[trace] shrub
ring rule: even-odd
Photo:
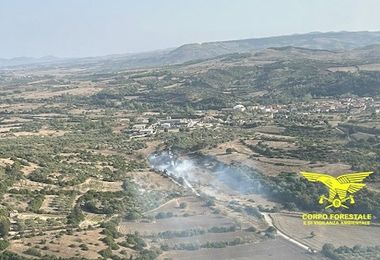
[[[258,230],[253,226],[250,227],[245,230],[248,232],[255,232]]]
[[[7,237],[10,227],[10,222],[7,217],[3,216],[0,216],[0,237]]]
[[[98,252],[100,255],[106,259],[111,257],[112,255],[112,250],[109,248],[102,250]]]
[[[89,250],[88,246],[86,244],[82,244],[79,246],[81,249],[81,250],[85,251]]]
[[[75,225],[73,226],[78,226],[80,222],[84,220],[84,216],[82,212],[82,211],[79,206],[75,206],[68,216],[67,217],[67,223],[70,224]]]
[[[344,259],[338,255],[335,251],[335,249],[333,245],[329,243],[325,243],[327,244],[324,244],[321,251],[323,255],[331,259],[335,260],[339,260]]]
[[[5,240],[0,240],[0,251],[4,250],[5,249],[9,246],[9,242]]]
[[[30,255],[32,256],[41,257],[42,255],[40,251],[34,248],[29,248],[22,253]]]

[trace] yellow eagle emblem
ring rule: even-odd
[[[365,184],[361,183],[366,177],[374,172],[363,172],[344,174],[337,177],[336,178],[327,174],[308,172],[300,172],[308,181],[313,182],[321,182],[329,188],[329,194],[328,198],[324,195],[320,196],[319,204],[322,204],[326,201],[331,203],[325,207],[326,209],[331,207],[338,208],[340,207],[347,208],[349,207],[343,203],[349,200],[351,205],[355,203],[354,196],[350,195],[356,192],[365,187]]]

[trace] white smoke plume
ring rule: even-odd
[[[194,174],[196,167],[193,161],[188,159],[183,159],[179,160],[173,153],[169,151],[170,152],[164,152],[159,154],[155,154],[151,155],[148,159],[151,166],[156,170],[165,171],[169,174],[178,178],[182,178],[185,185],[192,190],[195,194],[199,196],[199,193],[195,190],[193,186],[190,182],[196,181]]]
[[[258,188],[259,183],[254,179],[257,177],[255,171],[251,169],[250,170],[237,166],[227,165],[209,156],[197,156],[193,158],[181,157],[174,154],[170,151],[156,153],[148,157],[151,167],[157,170],[164,171],[177,178],[183,178],[185,185],[196,192],[192,184],[201,182],[205,182],[206,175],[213,176],[214,181],[208,184],[215,184],[215,186],[220,186],[216,182],[221,183],[238,193],[245,194],[259,191]]]

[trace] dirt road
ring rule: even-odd
[[[286,240],[308,251],[311,251],[311,248],[293,239],[282,232],[278,229],[277,228],[273,223],[273,221],[271,217],[268,213],[261,212],[261,213],[264,217],[265,221],[269,224],[268,225],[273,227],[276,228],[277,232],[278,235],[282,237]]]

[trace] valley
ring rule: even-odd
[[[252,259],[253,254],[259,259],[363,259],[380,257],[377,220],[380,215],[379,185],[380,123],[380,73],[378,69],[380,50],[378,44],[364,47],[367,42],[341,49],[322,49],[311,41],[308,45],[264,45],[256,49],[240,49],[196,59],[178,55],[215,45],[187,46],[171,51],[179,61],[162,60],[158,63],[138,59],[134,65],[118,57],[73,60],[55,63],[34,63],[0,69],[0,235],[1,258],[8,259],[38,258],[49,259],[71,258],[106,259]],[[377,219],[369,226],[304,226],[299,216],[304,212],[325,212],[325,206],[318,204],[319,196],[328,192],[325,186],[308,182],[299,171],[311,171],[337,175],[360,171],[374,171],[365,181],[366,187],[355,194],[356,203],[350,206],[350,213],[372,213]],[[300,36],[288,40],[297,41]]]

